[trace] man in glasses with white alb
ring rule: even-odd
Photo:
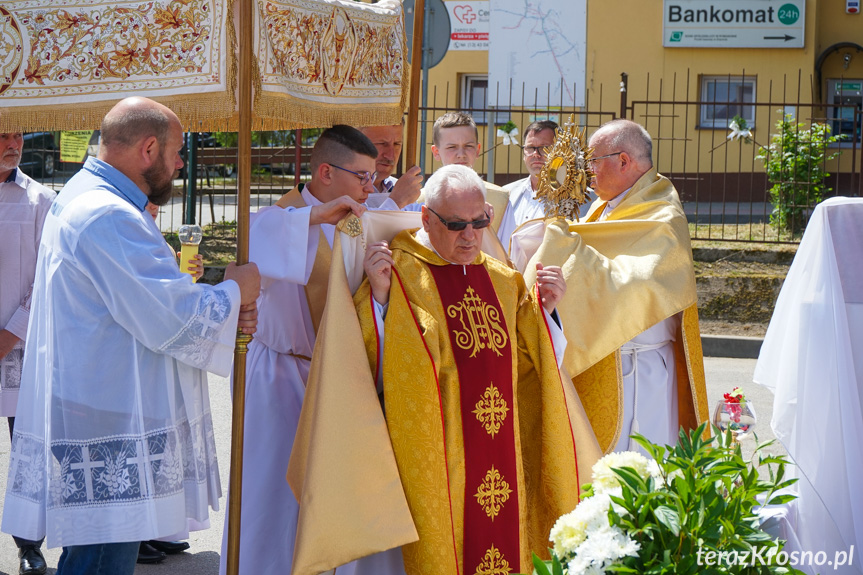
[[[547,152],[553,145],[558,124],[551,120],[539,120],[531,123],[525,128],[522,150],[524,162],[528,172],[528,176],[502,187],[508,194],[508,201],[497,232],[502,245],[508,252],[510,239],[514,230],[529,220],[544,218],[542,203],[536,198],[539,182],[539,176],[547,158]],[[589,203],[581,207],[580,215],[584,217],[589,207]],[[595,197],[591,193],[590,200]]]

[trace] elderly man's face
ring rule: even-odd
[[[403,144],[402,125],[393,125],[391,126],[376,126],[364,127],[360,130],[371,140],[379,153],[376,159],[375,168],[377,172],[377,178],[376,185],[392,175],[400,156]]]
[[[589,161],[594,174],[593,187],[596,194],[602,201],[608,201],[618,196],[630,186],[626,181],[623,173],[620,154],[621,150],[612,148],[610,135],[596,134],[589,140],[589,147],[594,148],[593,159]]]
[[[440,221],[440,217],[449,222],[472,222],[486,219],[487,215],[485,202],[481,189],[467,191],[445,191],[437,205],[424,206],[422,210],[422,219],[424,228],[428,234],[432,245],[440,256],[450,262],[462,265],[470,265],[480,253],[483,233],[483,229],[475,229],[469,223],[463,231],[449,231],[445,224]],[[439,214],[439,217],[430,211],[429,207]]]
[[[23,145],[23,135],[20,131],[13,133],[0,133],[0,172],[8,172],[16,168],[20,162]]]

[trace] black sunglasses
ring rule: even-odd
[[[449,231],[459,232],[465,230],[468,225],[470,225],[475,229],[482,229],[488,227],[492,221],[486,212],[485,215],[485,219],[477,220],[469,222],[459,221],[445,221],[439,214],[429,207],[424,206],[430,211],[439,218],[442,224],[444,224]]]

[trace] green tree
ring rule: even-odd
[[[773,184],[769,192],[774,207],[771,216],[771,225],[782,231],[800,232],[805,226],[811,209],[824,198],[825,193],[833,190],[823,183],[830,174],[826,170],[826,162],[837,157],[841,151],[828,151],[829,146],[841,140],[843,136],[832,136],[829,124],[813,122],[808,130],[804,123],[796,123],[792,115],[786,114],[776,124],[777,130],[768,146],[761,147],[756,157],[764,162],[769,181]]]

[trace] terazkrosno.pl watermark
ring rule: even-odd
[[[781,551],[777,553],[774,547],[768,551],[764,549],[749,551],[716,551],[699,548],[696,559],[699,566],[735,565],[740,566],[748,565],[755,566],[761,566],[775,564],[796,567],[801,566],[832,567],[833,571],[843,566],[849,566],[853,564],[855,550],[853,544],[849,549],[836,551],[831,556],[825,551]]]

